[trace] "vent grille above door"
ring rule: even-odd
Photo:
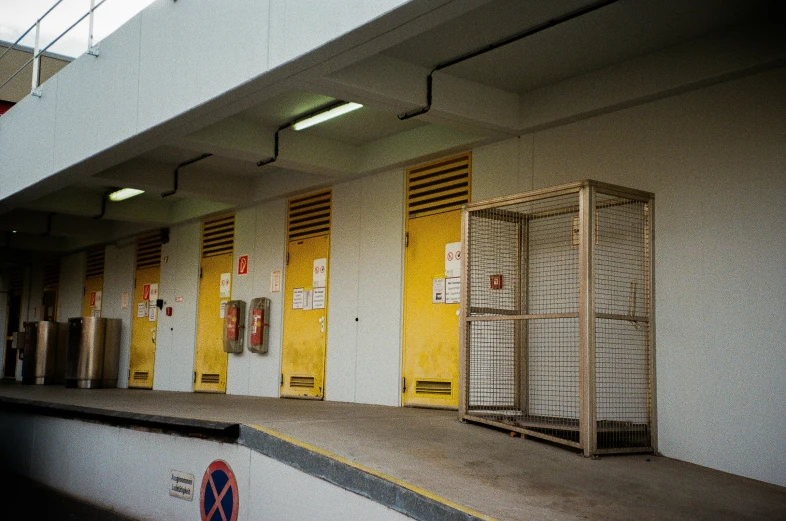
[[[407,207],[408,219],[459,209],[470,200],[470,154],[455,157],[416,167],[407,171]]]
[[[288,206],[288,241],[323,235],[330,233],[331,217],[332,191],[327,191],[291,199]]]
[[[49,288],[54,287],[59,285],[60,273],[60,259],[55,259],[47,262],[45,266],[44,273],[44,279],[43,283],[45,288]]]
[[[105,247],[103,246],[92,249],[87,252],[86,275],[85,279],[103,277],[105,260]]]
[[[161,263],[161,252],[162,246],[160,233],[155,233],[138,237],[137,241],[136,264],[136,270],[149,268],[159,267]]]
[[[235,224],[235,214],[205,220],[203,223],[202,244],[202,258],[206,258],[225,254],[233,252]]]

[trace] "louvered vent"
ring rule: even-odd
[[[202,258],[206,258],[225,254],[233,252],[235,221],[235,215],[227,215],[220,217],[206,220],[203,222],[202,245]]]
[[[288,241],[323,235],[330,233],[332,192],[330,190],[289,200],[288,213]]]
[[[216,384],[220,383],[220,375],[216,373],[206,373],[201,375],[201,383]]]
[[[470,200],[470,165],[471,155],[464,155],[420,166],[407,171],[407,210],[409,219],[458,209]]]
[[[415,394],[422,394],[446,396],[452,396],[452,381],[422,380],[416,380],[415,385]]]
[[[303,388],[314,389],[315,381],[314,377],[292,376],[290,378],[290,388]]]
[[[137,241],[136,262],[136,270],[141,269],[159,267],[161,263],[161,233],[155,233],[138,237]]]
[[[136,381],[146,381],[149,377],[149,372],[147,371],[135,371],[133,375],[133,380]]]
[[[19,269],[20,270],[15,270],[11,272],[10,277],[10,290],[22,290],[23,288],[24,274],[23,270]]]
[[[87,252],[86,279],[102,277],[104,273],[105,251],[104,246],[92,249]]]
[[[44,287],[49,288],[54,287],[59,285],[60,273],[60,259],[56,259],[48,261],[45,265],[44,272]]]

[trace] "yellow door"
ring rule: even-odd
[[[207,220],[203,224],[202,255],[200,273],[195,362],[194,390],[200,392],[209,392],[222,393],[226,392],[227,378],[228,354],[223,350],[223,315],[225,303],[230,300],[231,276],[233,265],[234,215]]]
[[[82,313],[82,317],[100,316],[100,308],[102,300],[103,276],[85,279]]]
[[[460,258],[461,226],[461,206],[469,200],[470,158],[468,154],[421,166],[407,171],[407,216],[404,279],[404,294],[402,376],[402,401],[403,405],[449,408],[458,408],[459,346],[459,302],[460,282],[457,264]]]
[[[285,282],[281,396],[314,399],[324,399],[327,326],[328,278],[328,264],[332,203],[332,192],[328,190],[291,199],[288,203],[287,244],[287,261]]]
[[[280,390],[282,396],[322,399],[324,395],[324,383],[326,352],[327,324],[327,281],[321,288],[313,273],[323,266],[326,281],[329,236],[321,236],[290,242],[288,247],[289,261],[286,273],[284,319],[284,335],[282,359],[283,383]]]
[[[150,300],[151,289],[159,286],[160,272],[160,267],[156,266],[136,270],[135,282],[132,311],[131,340],[129,368],[129,388],[152,389],[153,385],[157,333],[158,307],[154,310],[156,303]]]
[[[155,233],[140,236],[137,240],[133,299],[130,304],[132,316],[131,325],[131,339],[129,369],[129,388],[153,389],[154,380],[154,370],[156,347],[158,314],[160,310],[156,306],[156,301],[160,295],[161,233]]]

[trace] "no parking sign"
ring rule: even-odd
[[[238,516],[239,502],[238,486],[235,476],[228,464],[221,460],[216,460],[209,465],[205,473],[202,481],[200,499],[200,512],[202,521],[236,521]]]

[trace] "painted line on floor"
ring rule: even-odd
[[[414,518],[426,521],[434,519],[472,521],[497,521],[496,519],[472,510],[426,490],[324,450],[271,429],[254,424],[241,424],[241,434],[238,442],[260,453],[375,501],[387,507]],[[345,466],[349,471],[340,468],[336,463]]]

